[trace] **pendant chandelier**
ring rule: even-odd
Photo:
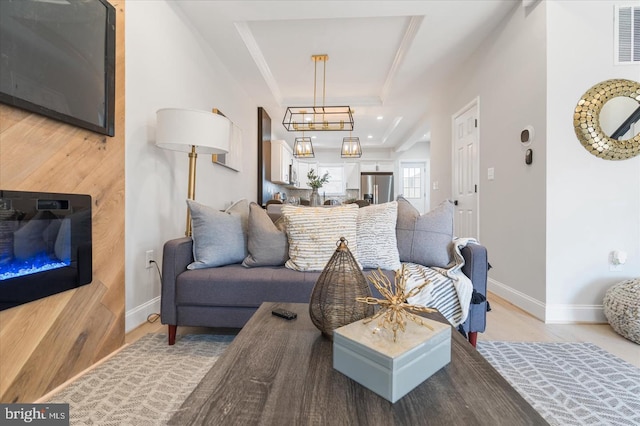
[[[354,123],[352,111],[349,106],[325,106],[326,78],[326,62],[329,56],[325,54],[323,55],[311,55],[314,62],[314,102],[312,107],[288,107],[282,122],[287,131],[352,131],[354,127]],[[318,62],[323,62],[323,81],[322,106],[316,106],[317,79],[317,68]]]
[[[310,137],[304,137],[304,131],[302,137],[295,138],[293,150],[293,156],[296,158],[315,158],[312,142]]]
[[[343,140],[341,152],[341,158],[360,158],[362,155],[362,151],[360,142],[358,137],[351,137],[351,132],[349,137],[344,137]]]

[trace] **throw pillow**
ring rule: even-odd
[[[250,210],[248,220],[248,254],[242,263],[245,267],[268,266],[277,266],[284,265],[289,256],[288,255],[289,246],[286,232],[278,227],[271,219],[265,209],[253,202],[250,205]]]
[[[289,259],[285,264],[286,268],[302,271],[322,271],[335,251],[340,237],[347,238],[349,250],[356,257],[358,249],[356,225],[358,213],[358,206],[354,204],[335,207],[311,207],[284,205],[282,211],[287,230],[289,245]]]
[[[225,212],[236,215],[240,216],[241,222],[242,230],[245,241],[245,256],[249,253],[247,252],[248,232],[248,221],[250,210],[249,204],[248,200],[244,199],[240,199],[227,208]]]
[[[241,208],[235,204],[233,211],[220,211],[187,199],[187,203],[191,213],[192,225],[193,252],[194,262],[188,265],[188,269],[199,269],[213,267],[242,262],[246,255],[246,237],[243,231],[243,222]]]
[[[364,268],[379,268],[389,270],[399,270],[401,266],[397,243],[396,232],[396,227],[398,208],[398,203],[395,201],[386,203],[373,205],[358,209],[357,226],[357,240],[358,246],[357,258]]]
[[[402,197],[398,197],[398,216],[396,228],[399,255],[401,262],[408,262],[415,263],[430,267],[446,267],[451,261],[451,245],[453,238],[453,222],[454,210],[453,203],[447,200],[426,214],[420,215],[419,211],[408,201]]]

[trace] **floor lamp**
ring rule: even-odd
[[[189,170],[187,199],[195,200],[196,166],[197,153],[210,154],[228,154],[231,135],[231,121],[224,116],[210,112],[190,109],[166,108],[157,111],[156,145],[161,148],[189,153]],[[185,235],[190,237],[192,233],[190,212],[187,207],[186,231]]]

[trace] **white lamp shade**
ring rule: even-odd
[[[211,112],[189,109],[167,108],[157,110],[156,146],[166,149],[185,152],[190,152],[192,146],[196,146],[196,152],[206,154],[224,154],[229,152],[229,148],[231,136],[231,121],[225,117]]]

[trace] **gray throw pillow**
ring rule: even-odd
[[[249,201],[245,199],[240,199],[227,208],[225,212],[236,215],[240,216],[243,236],[245,241],[245,257],[248,253],[247,249],[248,233],[249,204]]]
[[[250,208],[248,222],[248,254],[242,264],[246,267],[269,266],[280,266],[285,264],[289,257],[288,254],[289,247],[286,232],[278,227],[272,220],[267,213],[267,211],[257,204],[252,202],[249,207]]]
[[[243,231],[243,214],[240,208],[234,208],[234,212],[228,210],[223,212],[188,199],[187,203],[191,213],[194,262],[188,265],[188,269],[199,269],[211,267],[215,267],[242,262],[247,253],[245,233]]]
[[[402,197],[398,197],[398,215],[396,227],[396,233],[400,258],[402,262],[417,263],[426,266],[446,267],[451,261],[451,245],[453,238],[453,225],[454,207],[452,202],[448,200],[443,202],[431,211],[422,215],[409,201]]]

